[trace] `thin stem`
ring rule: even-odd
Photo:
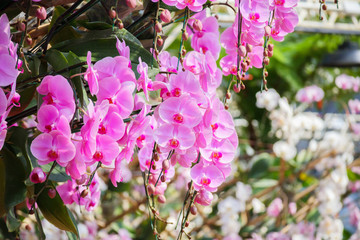
[[[223,3],[225,2],[220,2],[218,3],[210,3],[209,7],[217,5],[223,5],[228,7],[232,9],[236,15],[236,9],[227,2]]]
[[[240,63],[241,59],[239,51],[240,51],[241,42],[242,28],[242,15],[240,9],[241,0],[239,0],[238,7],[238,34],[237,51],[237,72],[239,75],[240,67]],[[238,85],[240,80],[238,77],[237,79],[237,83]]]
[[[154,20],[154,34],[153,39],[152,54],[154,57],[154,51],[156,54],[156,47],[155,43],[158,36],[158,34],[155,30],[157,22],[158,22],[159,14],[160,3],[161,1],[159,0],[157,3],[155,19]],[[151,68],[153,68],[153,56],[151,59]]]
[[[96,168],[91,175],[91,176],[88,182],[85,186],[88,188],[91,184],[94,177],[97,171],[101,166],[101,164],[103,163],[99,162]]]
[[[45,235],[42,225],[40,217],[37,209],[34,209],[36,221],[37,221],[40,233],[40,240],[45,240]]]
[[[185,14],[184,18],[183,25],[181,32],[182,32],[181,40],[179,50],[178,57],[177,70],[178,70],[180,62],[182,50],[183,44],[184,42],[183,35],[186,31],[186,28],[189,16],[189,10],[187,6],[185,9]]]

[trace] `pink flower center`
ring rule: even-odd
[[[58,157],[58,155],[56,151],[52,150],[50,150],[47,154],[48,157],[53,161],[57,159]]]
[[[275,0],[275,5],[280,6],[284,5],[285,1],[286,0]]]
[[[213,131],[216,131],[218,128],[219,127],[217,123],[211,125]]]
[[[213,160],[218,160],[222,157],[222,153],[220,152],[212,152],[211,157]]]
[[[107,132],[107,130],[105,126],[104,125],[100,125],[98,131],[99,134],[106,134]]]
[[[260,17],[259,13],[250,13],[249,16],[250,20],[253,21],[257,22]]]
[[[112,98],[107,98],[107,100],[108,100],[110,104],[114,104],[114,102]]]
[[[45,128],[48,132],[51,132],[52,130],[52,126],[50,125],[46,125]]]
[[[203,46],[202,48],[201,46],[201,50],[204,55],[208,50],[208,48],[207,48]]]
[[[174,114],[173,118],[175,122],[179,123],[183,123],[184,120],[182,115],[179,113],[175,113],[177,114]]]
[[[201,185],[206,185],[207,186],[211,183],[211,179],[206,177],[202,177],[200,181]]]
[[[140,135],[137,139],[138,141],[142,141],[145,140],[145,135]]]
[[[103,159],[103,155],[102,152],[98,151],[97,150],[93,156],[93,159],[97,161],[101,161]]]
[[[181,89],[180,88],[176,88],[172,90],[172,95],[176,97],[180,97],[181,95]]]
[[[147,167],[151,167],[150,166],[151,161],[150,160],[146,160],[145,164]]]
[[[179,141],[177,139],[173,138],[174,139],[169,140],[169,143],[170,147],[175,148],[177,148],[179,145]]]
[[[230,73],[234,75],[238,74],[237,73],[237,66],[236,65],[232,65],[230,68]]]
[[[185,5],[193,5],[195,1],[196,0],[184,0]]]
[[[51,93],[48,93],[47,95],[43,97],[44,102],[48,104],[54,104],[54,101],[52,96]]]

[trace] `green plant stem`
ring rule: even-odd
[[[182,34],[186,32],[186,27],[188,22],[189,16],[189,10],[187,6],[185,9],[185,13],[184,18],[182,30],[181,29]],[[183,36],[181,36],[181,40],[179,48],[178,58],[177,69],[178,70],[180,62],[182,50],[183,45],[184,41]]]
[[[40,233],[40,240],[45,240],[45,235],[42,225],[40,217],[37,209],[34,209],[36,221],[37,221]]]

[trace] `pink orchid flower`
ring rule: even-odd
[[[279,215],[283,208],[283,203],[281,199],[279,198],[275,198],[277,199],[274,199],[268,207],[267,210],[267,214],[271,217],[277,217]]]
[[[87,62],[88,68],[86,72],[85,73],[84,78],[88,83],[90,92],[92,95],[96,95],[98,93],[99,89],[98,77],[96,71],[93,66],[91,62],[91,53],[92,52],[88,51],[87,56]]]
[[[176,8],[177,7],[179,9],[183,9],[187,7],[192,11],[196,12],[200,12],[203,8],[203,4],[207,3],[206,2],[206,0],[177,0]]]
[[[119,115],[123,118],[127,118],[133,110],[134,104],[133,93],[135,88],[135,84],[133,82],[129,81],[124,82],[120,83],[117,78],[113,77],[109,77],[102,79],[97,97],[98,103],[104,100],[108,100],[110,104],[113,104],[117,106]]]
[[[213,199],[213,196],[211,192],[204,189],[200,189],[195,199],[195,202],[203,206],[209,206],[211,203]]]
[[[68,120],[70,122],[72,118],[75,111],[74,93],[70,85],[66,79],[60,75],[54,76],[47,76],[43,79],[41,83],[37,88],[38,94],[44,95],[43,100],[44,101],[42,105],[52,105],[56,107],[61,115],[64,115]]]
[[[137,90],[139,91],[142,89],[145,95],[147,101],[148,100],[149,102],[149,95],[148,90],[152,90],[152,81],[148,76],[148,66],[144,61],[143,63],[140,56],[139,59],[139,63],[137,67],[137,70],[140,75],[140,76],[137,82]]]
[[[178,126],[170,124],[164,124],[155,130],[154,137],[155,140],[159,145],[160,146],[169,150],[173,149],[178,150],[185,150],[193,146],[195,142],[195,137],[194,133],[190,128],[180,125]]]
[[[234,147],[228,139],[219,140],[213,139],[210,145],[205,148],[200,148],[200,152],[203,158],[207,161],[217,163],[225,164],[229,163],[234,159],[235,153],[235,149]]]
[[[44,133],[35,138],[32,143],[30,148],[33,155],[38,159],[38,163],[41,165],[47,164],[51,162],[55,161],[61,166],[65,167],[68,163],[70,161],[75,157],[76,150],[74,145],[69,138],[65,136],[59,131],[56,130],[49,133]]]
[[[190,96],[183,95],[178,98],[174,97],[169,98],[165,101],[159,106],[159,115],[165,122],[173,124],[177,124],[185,126],[191,128],[199,124],[202,119],[202,115],[197,105]]]
[[[324,96],[324,91],[319,87],[315,85],[313,85],[301,89],[297,92],[296,96],[296,100],[300,102],[307,103],[318,102],[322,100]]]
[[[124,57],[128,59],[130,59],[130,48],[127,46],[126,45],[125,41],[120,41],[116,36],[116,47],[119,53],[119,55]]]
[[[217,187],[221,185],[221,183],[225,180],[220,170],[216,167],[212,165],[206,166],[206,167],[200,164],[198,164],[191,168],[191,169],[190,173],[191,177],[194,182],[194,188],[197,190],[204,189],[208,191],[212,192],[216,191]]]

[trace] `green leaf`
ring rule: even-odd
[[[113,31],[110,29],[106,30],[95,30],[83,33],[81,38],[69,41],[65,41],[52,47],[62,52],[68,52],[70,51],[76,54],[83,61],[85,61],[87,56],[87,52],[90,51],[92,52],[92,59],[97,61],[105,57],[114,57],[119,55],[119,54],[116,48],[116,37],[125,41],[127,46],[129,46],[130,50],[130,59],[133,64],[138,64],[138,59],[140,55],[143,61],[150,65],[152,60],[154,66],[157,67],[157,64],[150,52],[143,48],[139,40],[134,36],[130,33],[124,29],[118,29]]]
[[[2,214],[25,200],[26,194],[26,186],[24,182],[27,177],[24,165],[20,159],[14,155],[5,145],[0,153],[0,160],[3,164],[0,165],[1,169],[0,172],[6,173],[5,174],[5,185],[3,181],[0,185],[5,186],[5,191],[2,191],[4,198],[5,199],[0,201],[4,201],[4,205],[0,207],[1,207],[0,212]],[[2,177],[1,181],[4,180]]]
[[[51,173],[49,179],[56,182],[65,182],[70,179],[70,176],[67,175],[64,167],[62,167],[58,165],[57,164]],[[44,172],[49,172],[53,164],[54,163],[51,163],[44,165],[40,168],[42,168]]]
[[[5,189],[6,179],[5,175],[6,173],[5,169],[5,165],[4,161],[0,160],[0,191],[1,193],[5,193]],[[4,194],[1,194],[0,197],[0,217],[4,215],[6,212],[5,202],[5,198]]]
[[[355,181],[360,180],[360,175],[350,170],[352,169],[347,169],[347,174],[350,181]]]
[[[76,227],[69,214],[67,208],[56,190],[56,195],[52,200],[47,193],[47,189],[44,189],[39,196],[36,201],[40,210],[45,218],[51,223],[58,228],[67,231],[74,233],[78,236],[77,228]],[[35,184],[35,191],[37,194],[44,185],[45,184]]]
[[[75,30],[72,26],[65,26],[62,30],[56,33],[52,38],[50,42],[51,45],[68,40],[73,39],[79,38],[81,35],[77,32]],[[49,28],[50,30],[53,25],[54,25],[59,16],[65,12],[67,10],[63,7],[61,6],[57,6],[54,8],[53,15]],[[75,26],[73,22],[69,24],[71,24]]]
[[[16,217],[13,209],[10,209],[6,216],[6,225],[9,231],[9,232],[13,232],[19,228],[21,224],[21,221],[18,219]]]
[[[267,159],[260,159],[254,163],[249,173],[249,177],[254,178],[259,178],[267,173],[269,167],[269,163],[268,163]]]
[[[81,26],[86,28],[90,30],[102,30],[111,29],[112,27],[113,26],[105,22],[99,22],[95,21],[93,22],[89,22],[85,20],[78,20],[77,23]]]
[[[11,128],[10,128],[7,134],[7,143],[17,148],[22,152],[21,156],[24,157],[25,162],[24,167],[25,165],[26,176],[29,176],[32,169],[32,165],[28,149],[28,133],[24,128],[18,127],[13,127]]]
[[[253,186],[251,187],[256,188],[266,188],[271,187],[277,184],[278,182],[277,180],[273,179],[261,179],[257,181],[253,184]]]
[[[51,49],[47,51],[45,58],[54,69],[56,71],[58,71],[64,69],[69,66],[68,61],[63,53],[55,49]],[[67,73],[62,75],[69,77],[69,74]]]

